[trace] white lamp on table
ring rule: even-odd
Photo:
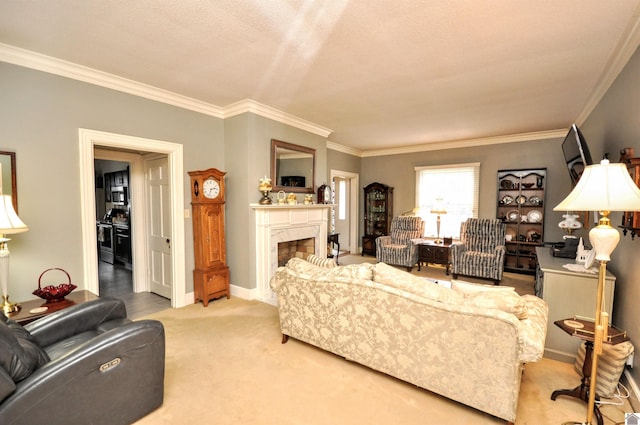
[[[5,236],[11,234],[26,232],[28,227],[18,216],[14,209],[11,196],[7,195],[0,195],[0,288],[2,291],[2,302],[0,306],[4,312],[6,314],[20,310],[20,306],[16,303],[10,302],[8,293],[9,273],[9,255],[8,242],[10,239]]]

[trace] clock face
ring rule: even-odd
[[[205,197],[210,199],[214,199],[218,197],[220,193],[220,186],[218,182],[213,178],[209,178],[203,182],[203,193]]]

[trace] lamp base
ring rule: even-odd
[[[259,204],[262,205],[271,205],[272,203],[272,201],[270,197],[269,196],[269,191],[262,191],[263,195],[263,197],[259,200]]]
[[[17,303],[13,303],[8,300],[9,296],[7,295],[3,295],[3,301],[1,305],[0,303],[0,307],[6,316],[10,313],[13,313],[21,310],[21,306]]]

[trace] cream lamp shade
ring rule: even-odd
[[[600,164],[587,166],[575,188],[571,192],[561,203],[554,207],[554,211],[640,211],[640,191],[631,178],[625,164],[619,163],[610,164],[608,160],[602,160]]]
[[[27,225],[19,218],[13,207],[11,196],[7,195],[0,195],[0,234],[12,234],[25,232],[29,230]]]
[[[446,214],[447,212],[444,208],[443,202],[443,198],[436,198],[436,202],[430,212],[433,214],[440,214],[438,215]]]
[[[611,252],[615,249],[620,237],[618,231],[609,225],[610,221],[607,216],[612,211],[640,211],[640,191],[631,178],[625,164],[621,163],[610,164],[608,160],[602,160],[600,164],[587,166],[576,186],[564,200],[554,207],[554,211],[597,211],[603,214],[598,226],[590,231],[590,239],[596,251],[596,259],[609,261]],[[608,229],[602,228],[606,224]]]

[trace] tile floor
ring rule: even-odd
[[[125,303],[128,316],[133,319],[139,318],[171,307],[170,300],[150,292],[134,293],[132,287],[132,271],[118,264],[114,265],[99,261],[99,286],[101,296],[111,296],[122,299]]]

